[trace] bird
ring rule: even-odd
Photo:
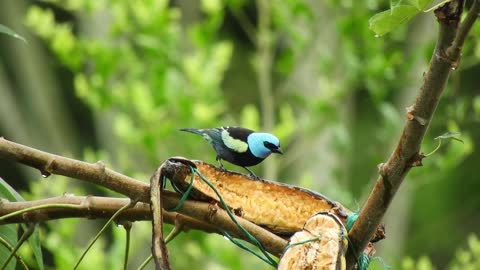
[[[216,159],[218,162],[221,169],[225,170],[221,160],[224,160],[235,165],[242,167],[249,172],[252,177],[259,179],[248,167],[256,165],[260,163],[272,153],[283,154],[279,140],[276,136],[268,133],[256,132],[252,130],[240,127],[234,127],[227,126],[215,128],[207,129],[183,128],[179,130],[200,135],[213,147],[217,154]]]

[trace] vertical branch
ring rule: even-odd
[[[162,201],[161,191],[162,189],[162,181],[163,175],[162,171],[163,165],[155,171],[151,178],[151,192],[150,190],[151,198],[152,224],[152,254],[156,265],[156,269],[161,270],[170,270],[170,267],[168,259],[168,254],[165,241],[164,240],[163,230]]]
[[[272,42],[273,34],[271,30],[271,2],[268,0],[257,0],[258,17],[257,48],[257,77],[260,96],[262,124],[262,129],[266,131],[273,131],[275,121],[274,102],[274,97],[272,93],[272,50]],[[265,178],[270,179],[275,179],[277,171],[274,159],[270,159],[265,162]]]
[[[409,170],[415,166],[420,166],[425,155],[420,153],[421,144],[446,85],[449,75],[457,67],[460,57],[460,52],[466,35],[470,30],[480,11],[480,4],[476,0],[463,24],[458,28],[463,7],[463,1],[459,0],[446,3],[434,11],[439,23],[439,34],[434,52],[430,61],[429,68],[425,75],[423,84],[420,88],[414,105],[407,109],[407,120],[396,148],[389,158],[387,162],[379,166],[379,176],[373,189],[358,218],[348,235],[353,246],[347,256],[347,269],[352,269],[355,264],[355,254],[359,254],[363,251],[380,222]]]

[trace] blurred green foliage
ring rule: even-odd
[[[93,121],[94,130],[88,131],[97,145],[84,145],[78,158],[93,162],[103,160],[108,166],[139,179],[147,180],[156,167],[166,158],[180,155],[213,163],[215,155],[208,145],[197,138],[179,133],[177,128],[239,125],[262,131],[265,126],[265,108],[259,97],[259,39],[271,41],[272,68],[269,72],[272,82],[271,96],[274,106],[275,125],[271,131],[279,137],[287,154],[267,161],[277,164],[279,180],[318,191],[354,210],[358,209],[371,188],[371,181],[376,175],[376,165],[388,157],[403,125],[404,108],[411,105],[433,49],[436,32],[432,13],[422,13],[432,1],[309,1],[303,0],[267,1],[271,14],[270,30],[264,33],[257,32],[259,13],[256,1],[238,0],[169,1],[163,0],[49,0],[30,3],[22,15],[29,30],[39,37],[52,54],[48,59],[58,64],[63,73],[52,69],[53,76],[64,85],[62,92],[73,92],[93,118],[83,111],[73,123],[80,133],[84,121]],[[424,166],[412,170],[386,220],[388,237],[378,249],[378,255],[394,269],[441,269],[448,264],[451,270],[478,266],[478,239],[470,235],[467,250],[454,253],[455,247],[463,247],[468,234],[478,228],[480,221],[476,214],[480,201],[476,193],[480,186],[475,173],[480,157],[475,148],[480,138],[480,97],[478,93],[480,46],[478,39],[470,38],[465,45],[460,69],[454,72],[422,148],[427,154],[438,145],[434,138],[446,132],[460,132],[463,143],[447,143],[434,155],[424,160]],[[168,244],[173,269],[270,269],[267,265],[218,236],[189,231]],[[103,222],[86,220],[60,220],[46,223],[41,230],[41,242],[51,260],[47,263],[51,269],[70,269]],[[121,227],[113,229],[95,245],[81,264],[81,268],[118,269],[122,267],[125,235]],[[102,189],[71,185],[71,180],[52,175],[53,186],[42,181],[30,182],[23,198],[35,199],[68,193],[116,195]],[[130,268],[137,267],[150,252],[150,223],[138,222],[133,225]],[[31,258],[31,249],[24,247],[21,251],[24,258]],[[383,269],[384,264],[374,259],[372,269]],[[472,36],[480,35],[478,23],[473,30]],[[46,70],[43,63],[27,63]],[[19,77],[28,81],[27,73],[19,73]],[[36,265],[32,259],[27,259],[28,265]],[[39,85],[33,91],[43,91]]]
[[[467,243],[467,248],[463,248],[458,250],[455,256],[455,258],[451,263],[450,268],[453,270],[461,270],[459,269],[469,270],[480,269],[480,241],[477,235],[473,234],[468,236]]]

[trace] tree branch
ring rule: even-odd
[[[146,183],[121,174],[105,167],[105,164],[101,161],[94,163],[90,163],[63,157],[45,152],[19,144],[0,138],[0,157],[16,161],[31,167],[38,169],[43,176],[47,176],[54,174],[66,176],[103,186],[109,189],[125,195],[135,200],[149,203],[149,185]]]
[[[357,220],[348,235],[353,245],[353,252],[350,248],[347,257],[347,269],[352,269],[356,262],[355,254],[361,254],[381,221],[395,194],[409,170],[413,167],[420,166],[424,155],[420,153],[421,144],[432,118],[451,71],[455,69],[460,57],[460,51],[466,36],[478,14],[478,1],[476,1],[463,25],[457,33],[463,5],[463,1],[452,1],[442,6],[435,11],[440,27],[438,40],[427,72],[424,77],[424,82],[419,91],[414,105],[407,109],[407,121],[395,150],[390,157],[387,162],[379,165],[379,177]],[[449,49],[453,43],[454,49]]]
[[[447,55],[450,55],[451,57],[458,58],[460,57],[461,50],[466,38],[472,27],[479,15],[480,9],[480,4],[478,0],[475,0],[472,5],[468,14],[460,26],[457,34],[453,42],[451,47],[447,51]]]
[[[70,218],[108,219],[123,206],[129,202],[129,199],[119,198],[88,196],[76,196],[67,194],[62,196],[39,200],[16,202],[10,202],[3,199],[0,203],[0,216],[2,216],[25,209],[40,206],[55,204],[71,204],[79,207],[71,208],[48,208],[40,209],[14,216],[0,221],[0,225],[16,223],[36,223],[59,219]],[[192,229],[221,234],[216,227],[209,224],[187,216],[174,212],[168,212],[164,211],[163,215],[165,223],[174,224],[180,220],[184,226],[185,231]],[[117,217],[117,222],[128,221],[142,221],[151,220],[151,214],[149,204],[139,202],[134,207],[127,209]]]
[[[90,163],[67,158],[38,150],[0,138],[0,156],[32,167],[37,169],[43,174],[58,174],[78,179],[102,186],[128,196],[133,200],[136,198],[141,202],[146,203],[150,203],[150,189],[148,184],[124,175],[107,168],[101,161],[96,163]],[[177,212],[206,223],[220,230],[228,232],[229,234],[242,240],[249,241],[245,234],[238,228],[225,211],[217,206],[203,202],[187,200]],[[279,256],[288,242],[280,237],[259,226],[240,217],[236,217],[237,221],[257,239],[269,253]],[[165,209],[171,209],[178,205],[180,198],[178,194],[163,190],[162,196]],[[79,213],[73,210],[69,209],[73,213]],[[58,214],[58,218],[61,218],[61,214]],[[125,212],[134,211],[130,209]]]
[[[150,206],[152,214],[152,255],[155,261],[156,269],[161,270],[170,270],[170,264],[168,258],[168,253],[164,239],[163,226],[162,203],[163,205],[161,193],[162,189],[163,167],[165,163],[163,163],[155,172],[152,176],[150,181],[151,191],[150,195],[151,199],[151,203]]]

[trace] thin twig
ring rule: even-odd
[[[0,237],[0,244],[7,248],[11,253],[14,249],[14,247],[10,245],[10,243],[6,240],[4,238]],[[21,264],[23,268],[28,270],[29,269],[28,267],[21,257],[15,252],[16,253],[12,253],[20,264]]]
[[[117,216],[127,209],[134,206],[137,202],[135,201],[131,201],[127,204],[126,204],[115,213],[106,223],[97,234],[91,241],[88,246],[82,254],[80,258],[78,260],[73,269],[77,269],[81,262],[88,252],[93,245],[108,227],[116,218]]]
[[[185,224],[183,220],[180,216],[175,219],[175,223],[173,228],[170,232],[165,239],[165,241],[167,244],[171,241],[178,235],[183,231],[183,228]]]
[[[1,270],[5,269],[10,261],[15,255],[17,251],[21,246],[33,233],[35,229],[36,225],[37,224],[31,223],[30,223],[27,228],[22,235],[14,247],[11,251],[9,255],[0,268]]]
[[[0,217],[0,222],[6,219],[12,218],[12,217],[21,215],[22,214],[38,210],[45,209],[55,209],[62,208],[73,209],[77,209],[81,206],[69,204],[46,204],[44,205],[34,206],[32,207],[21,209],[17,211],[4,215]]]
[[[132,222],[128,221],[124,222],[122,222],[122,225],[125,231],[126,235],[125,251],[124,262],[124,270],[127,270],[128,268],[129,251],[130,245],[131,232]]]
[[[459,57],[462,48],[466,38],[472,27],[479,15],[480,11],[480,0],[475,0],[472,5],[468,14],[464,20],[461,24],[459,28],[456,36],[453,42],[451,47],[447,50],[447,54],[454,59]]]
[[[150,254],[142,263],[138,268],[137,270],[143,270],[153,258],[152,254]]]
[[[252,43],[256,45],[257,44],[256,35],[256,31],[255,26],[251,23],[249,19],[245,13],[241,8],[237,9],[232,7],[230,7],[232,14],[237,20],[243,30],[246,34],[248,38]]]

